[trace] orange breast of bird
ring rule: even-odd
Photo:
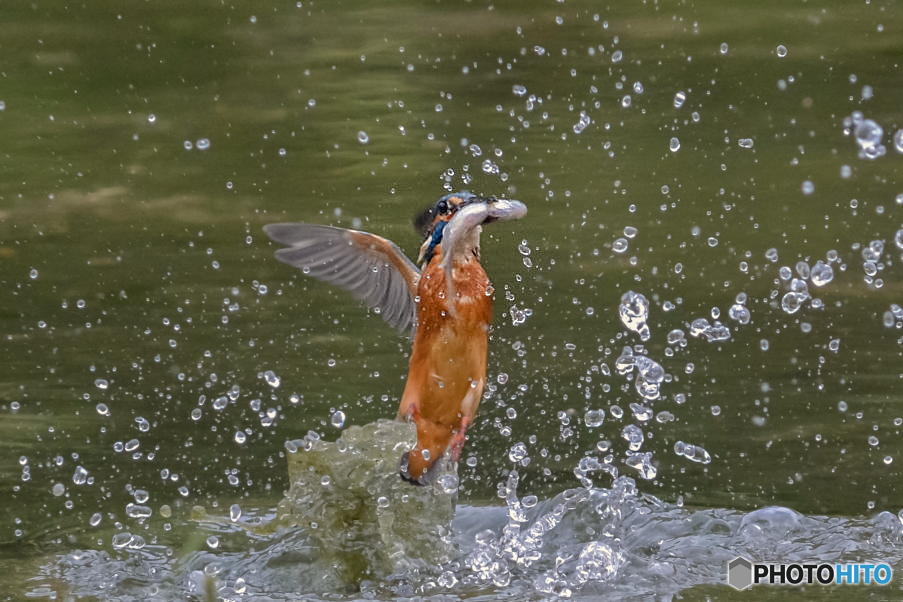
[[[463,444],[464,432],[477,411],[485,383],[488,335],[492,312],[492,290],[488,277],[476,257],[454,263],[452,271],[453,287],[448,288],[444,269],[439,265],[442,257],[438,254],[431,259],[418,284],[418,320],[406,384],[399,409],[398,418],[413,420],[417,425],[418,445],[408,455],[408,477],[418,479],[439,459],[454,440],[457,454]],[[454,305],[447,297],[449,289],[454,291]]]

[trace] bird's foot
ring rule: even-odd
[[[450,446],[451,457],[454,462],[458,461],[463,450],[463,447],[466,441],[466,433],[472,421],[467,418],[462,418],[459,429],[453,435]]]

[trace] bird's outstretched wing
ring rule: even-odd
[[[411,334],[416,318],[415,296],[420,273],[416,265],[392,242],[382,237],[361,231],[303,223],[279,223],[266,225],[263,231],[274,241],[288,246],[275,252],[276,259],[301,269],[303,273],[345,289],[378,313],[390,325],[405,334]]]

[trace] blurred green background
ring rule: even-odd
[[[743,509],[781,503],[804,513],[859,515],[902,507],[903,355],[900,325],[881,322],[891,303],[903,304],[903,272],[894,233],[903,226],[901,155],[892,149],[891,134],[903,125],[903,18],[896,2],[568,2],[277,2],[5,3],[0,12],[0,442],[0,561],[17,580],[22,558],[83,545],[108,546],[93,536],[88,517],[100,510],[107,525],[130,522],[123,512],[136,487],[150,492],[150,505],[226,507],[237,500],[273,507],[287,486],[283,442],[314,430],[334,439],[333,410],[343,410],[350,425],[393,415],[405,380],[408,343],[348,296],[277,263],[260,227],[272,221],[306,221],[368,230],[386,236],[414,256],[420,244],[410,218],[450,188],[520,198],[531,210],[526,220],[485,229],[482,256],[497,289],[489,371],[493,382],[464,453],[475,466],[461,466],[462,502],[492,504],[513,444],[524,441],[530,456],[520,492],[548,496],[577,484],[571,469],[602,440],[611,440],[620,471],[631,404],[641,402],[630,379],[609,373],[623,346],[640,344],[618,321],[617,303],[628,289],[651,300],[649,354],[670,373],[653,410],[672,412],[676,421],[643,425],[659,474],[640,489],[672,502]],[[829,249],[839,252],[834,281],[813,291],[825,308],[782,312],[777,268],[824,258]],[[865,161],[841,122],[857,109],[884,126],[888,156]],[[714,344],[695,338],[669,356],[666,333],[713,312],[733,331],[731,340]],[[860,245],[884,240],[880,288],[865,283]],[[694,465],[671,450],[678,439],[704,446],[714,460]],[[741,326],[726,314],[738,293],[748,294],[752,322]],[[609,414],[601,428],[586,428],[582,415],[598,407]],[[611,249],[626,227],[638,229],[625,254]],[[71,480],[78,465],[94,480],[79,486]],[[281,379],[274,389],[262,375],[269,369]],[[627,411],[620,421],[609,415],[613,403]],[[533,312],[518,325],[511,309]]]

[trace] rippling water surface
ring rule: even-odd
[[[738,554],[762,561],[887,561],[900,573],[903,441],[903,97],[899,87],[903,18],[896,3],[615,3],[567,2],[373,3],[360,2],[83,4],[11,3],[0,24],[0,335],[0,590],[6,598],[385,598],[426,595],[474,598],[671,596],[728,598],[724,564]],[[347,296],[276,262],[260,227],[274,221],[306,221],[375,231],[417,255],[411,216],[444,192],[463,189],[524,200],[528,218],[485,229],[482,260],[496,287],[488,388],[462,460],[430,488],[399,489],[389,457],[411,434],[377,420],[394,415],[403,384],[409,344]],[[887,586],[795,589],[793,595],[842,598],[899,598],[902,581]],[[372,442],[352,453],[331,446],[340,435]],[[758,588],[755,596],[780,597],[789,590]]]

